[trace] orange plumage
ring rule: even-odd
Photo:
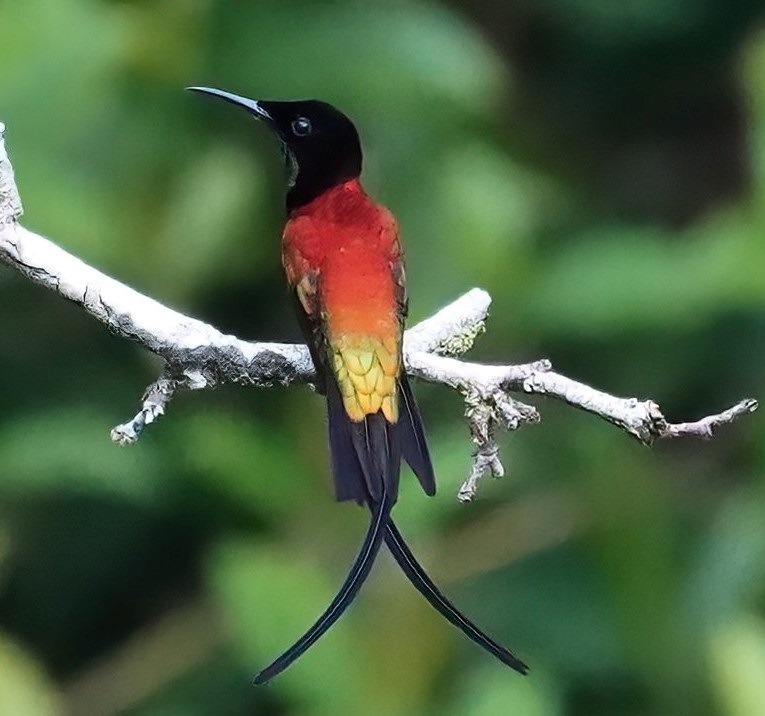
[[[331,189],[293,213],[287,222],[283,234],[283,261],[288,281],[296,290],[303,309],[312,320],[320,322],[327,343],[328,363],[340,388],[346,413],[355,422],[381,410],[388,422],[396,422],[398,418],[397,380],[401,366],[404,292],[400,247],[395,219],[388,210],[375,204],[364,192],[357,180],[351,180]]]

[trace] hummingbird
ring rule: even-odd
[[[397,528],[391,514],[398,495],[401,461],[407,462],[427,496],[435,495],[436,483],[421,416],[412,392],[403,362],[402,343],[408,305],[402,248],[396,219],[388,209],[372,200],[361,186],[362,152],[358,130],[347,116],[327,102],[315,100],[278,101],[249,99],[217,88],[188,87],[191,91],[206,94],[237,106],[267,126],[281,143],[287,169],[286,218],[282,236],[282,263],[299,322],[316,369],[315,390],[326,397],[330,454],[335,496],[338,501],[354,501],[370,510],[370,523],[362,545],[339,592],[313,626],[285,652],[253,677],[254,684],[264,684],[280,673],[304,653],[337,621],[359,592],[384,541],[404,574],[442,616],[477,644],[522,675],[528,672],[526,664],[475,626],[447,600],[420,565]]]

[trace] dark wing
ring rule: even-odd
[[[399,387],[399,416],[397,428],[403,458],[414,472],[426,494],[432,496],[436,492],[435,477],[425,435],[423,422],[417,405],[414,399],[402,359],[401,364],[401,373],[398,381]],[[404,322],[408,312],[408,299],[404,266],[400,256],[391,266],[391,271],[395,281],[396,297],[400,321],[403,329]]]
[[[316,388],[320,394],[326,394],[327,360],[326,343],[322,329],[321,316],[321,310],[319,302],[319,271],[308,271],[291,289],[291,296],[298,322],[312,358],[317,373]]]

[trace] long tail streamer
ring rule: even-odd
[[[369,574],[376,556],[380,549],[392,506],[383,485],[382,500],[372,507],[372,516],[366,536],[358,555],[346,579],[338,593],[326,610],[308,631],[291,647],[254,677],[253,682],[256,686],[264,684],[282,672],[316,642],[340,617],[351,603]]]

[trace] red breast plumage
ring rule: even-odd
[[[283,236],[283,262],[289,284],[295,287],[303,309],[309,312],[315,302],[320,307],[325,341],[329,352],[329,365],[338,383],[347,415],[356,422],[381,410],[388,422],[396,422],[398,418],[397,380],[401,369],[401,343],[403,331],[403,317],[398,296],[403,290],[400,248],[395,220],[388,210],[375,204],[364,192],[357,180],[351,180],[329,190],[292,214],[286,224]]]

